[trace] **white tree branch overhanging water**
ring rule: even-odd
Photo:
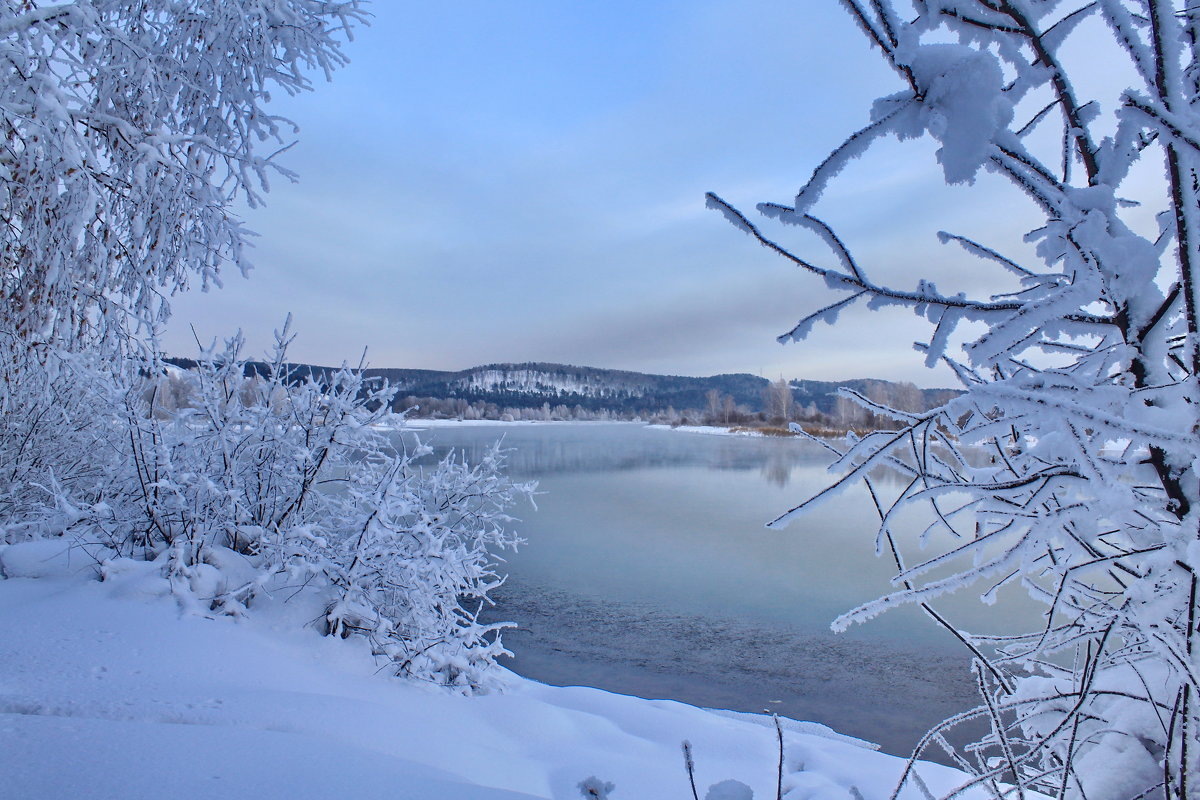
[[[834,625],[842,628],[904,603],[917,603],[972,648],[983,705],[932,730],[913,757],[936,743],[977,775],[971,783],[1008,797],[1034,790],[1061,797],[1188,797],[1200,790],[1197,618],[1200,329],[1196,268],[1200,257],[1200,8],[1159,0],[1076,2],[1013,0],[845,0],[841,3],[904,83],[904,89],[875,102],[870,121],[816,168],[791,205],[760,203],[764,218],[813,231],[829,250],[835,266],[795,253],[715,193],[707,202],[755,240],[813,274],[843,297],[807,315],[780,340],[802,340],[819,322],[833,323],[854,304],[908,307],[934,326],[929,341],[915,343],[928,365],[947,363],[967,391],[929,414],[894,414],[903,430],[870,434],[836,450],[844,478],[771,523],[781,526],[856,479],[865,480],[879,512],[878,551],[896,561],[896,591],[843,615]],[[813,212],[822,194],[847,164],[889,134],[901,139],[930,135],[947,183],[973,183],[982,169],[1003,177],[1041,212],[1045,222],[1025,238],[1036,246],[1035,260],[1013,258],[1001,247],[946,231],[938,237],[1007,277],[1011,288],[991,297],[938,289],[925,279],[906,289],[855,259],[849,246]],[[1018,584],[1046,604],[1043,627],[1021,636],[992,637],[959,631],[929,604],[940,595],[974,586],[988,603],[1007,584]],[[1075,85],[1079,65],[1068,50],[1078,42],[1126,60],[1136,85],[1105,87],[1106,96],[1084,96]],[[1132,168],[1145,159],[1162,160],[1155,231],[1140,235],[1126,220]],[[941,549],[914,555],[892,527],[897,515],[918,504],[927,507],[930,524],[919,543]],[[966,750],[949,746],[942,732],[972,717],[989,722],[989,736]],[[884,497],[869,477],[877,466],[900,471],[910,482],[896,497]],[[961,336],[963,322],[983,323],[984,332]],[[901,786],[920,783],[914,760]]]

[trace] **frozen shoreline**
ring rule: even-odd
[[[740,430],[734,430],[730,428],[718,426],[708,426],[680,425],[676,426],[659,424],[647,424],[646,427],[650,429],[718,436],[751,437],[759,437],[766,438],[767,435],[755,430],[746,429]]]
[[[683,797],[688,791],[678,744],[692,741],[700,790],[724,780],[741,780],[760,798],[775,797],[776,735],[769,717],[707,710],[672,701],[648,700],[586,688],[554,688],[499,671],[502,692],[471,698],[382,674],[365,641],[325,639],[303,624],[314,612],[303,603],[267,599],[245,620],[184,615],[158,584],[137,577],[96,582],[95,565],[48,542],[0,548],[0,566],[9,579],[0,580],[0,658],[6,669],[0,692],[0,760],[8,797],[161,798],[165,792],[184,800],[221,796],[300,799],[344,795],[349,780],[353,797],[410,800],[566,800],[579,797],[578,783],[592,776],[616,784],[615,798]],[[788,798],[846,798],[853,787],[867,799],[889,796],[905,763],[813,723],[784,722]],[[936,765],[920,766],[922,778],[939,794],[966,782],[962,773]],[[906,800],[918,798],[916,789],[900,794]]]
[[[437,419],[415,418],[406,421],[401,427],[394,429],[399,430],[416,431],[433,428],[480,427],[526,427],[560,425],[646,425],[644,422],[625,420],[516,420],[509,421],[485,419],[477,420]]]

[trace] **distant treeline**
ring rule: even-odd
[[[799,421],[841,428],[890,427],[887,420],[870,413],[837,392],[843,386],[881,405],[917,412],[940,404],[956,394],[952,389],[920,389],[912,384],[861,378],[839,382],[800,380],[772,382],[752,374],[728,374],[705,377],[667,376],[547,363],[489,364],[457,372],[428,370],[366,369],[363,374],[372,381],[387,381],[396,391],[392,408],[417,418],[520,420],[641,420],[670,424],[699,424],[758,427]],[[287,364],[288,380],[327,382],[334,369],[304,364]],[[244,372],[248,380],[265,374],[268,365],[248,361]],[[167,359],[182,370],[192,370],[197,362],[187,359]]]

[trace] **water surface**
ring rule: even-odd
[[[520,508],[518,530],[528,543],[504,565],[509,577],[487,618],[518,623],[503,639],[516,656],[508,665],[518,673],[553,684],[595,686],[614,691],[745,711],[769,711],[829,725],[842,732],[880,743],[888,752],[907,753],[928,726],[976,703],[967,655],[953,637],[913,609],[903,609],[835,636],[828,625],[838,615],[887,591],[892,569],[874,554],[875,511],[867,494],[855,488],[782,531],[766,530],[763,524],[829,484],[828,453],[818,445],[793,439],[714,436],[627,424],[561,423],[540,425],[437,427],[417,434],[440,453],[452,447],[473,459],[500,437],[509,449],[509,472],[515,479],[539,481],[538,510]],[[995,613],[967,597],[940,608],[960,627],[1003,631],[1017,627],[1017,619],[991,623]]]

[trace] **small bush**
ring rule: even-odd
[[[285,360],[288,336],[286,325],[266,366],[247,370],[240,336],[204,352],[193,371],[181,372],[150,359],[126,373],[83,355],[33,361],[28,354],[5,352],[21,368],[7,371],[16,389],[9,402],[23,401],[32,413],[5,415],[0,447],[11,474],[0,500],[0,531],[5,542],[52,536],[67,536],[102,563],[121,558],[154,562],[183,606],[199,613],[244,615],[262,593],[286,582],[319,596],[327,609],[321,627],[330,635],[364,635],[405,674],[470,690],[484,686],[486,669],[503,651],[497,626],[477,623],[478,612],[500,581],[492,553],[518,545],[507,510],[533,486],[514,484],[503,475],[504,452],[494,447],[477,466],[451,456],[427,467],[418,462],[428,449],[399,450],[393,432],[403,417],[389,412],[392,391],[386,385],[369,385],[355,369],[297,375]]]

